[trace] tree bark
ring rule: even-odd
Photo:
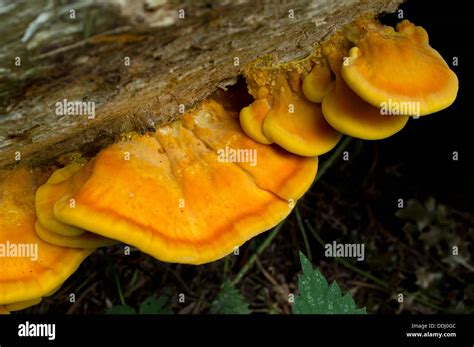
[[[92,153],[114,140],[117,134],[130,131],[144,131],[179,118],[181,104],[187,109],[219,89],[235,84],[245,65],[262,56],[272,55],[277,63],[301,58],[312,52],[315,44],[357,17],[369,13],[393,12],[403,0],[290,0],[279,4],[269,1],[199,1],[147,0],[151,11],[145,11],[142,1],[102,2],[75,1],[43,0],[36,2],[0,5],[0,43],[0,104],[0,168],[17,163],[20,155],[20,165],[38,164],[70,151],[79,150]],[[55,103],[64,101],[87,101],[95,103],[95,118],[91,119],[86,115],[57,115]],[[72,9],[75,13],[76,19],[70,19]],[[19,56],[21,62],[20,66],[15,65]]]

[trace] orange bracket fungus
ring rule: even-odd
[[[249,137],[262,144],[271,144],[272,142],[264,135],[263,130],[263,123],[267,114],[270,109],[269,101],[265,98],[257,99],[250,105],[241,109],[240,116],[240,124],[243,130]]]
[[[34,193],[37,185],[34,174],[26,169],[18,169],[11,171],[0,172],[0,305],[2,313],[20,309],[39,303],[42,297],[52,294],[77,268],[93,250],[67,248],[54,246],[43,241],[36,235],[34,227],[36,218],[34,208]]]
[[[67,236],[77,236],[81,235],[86,231],[69,225],[66,225],[55,220],[53,212],[53,205],[59,197],[69,190],[73,189],[74,186],[80,186],[81,182],[77,179],[73,180],[68,180],[71,176],[82,168],[81,164],[74,163],[55,171],[44,185],[38,188],[35,195],[35,204],[38,221],[42,226],[55,232]]]
[[[297,62],[274,65],[264,59],[247,66],[245,76],[249,92],[254,98],[253,103],[237,112],[225,108],[222,103],[212,98],[204,101],[177,120],[145,134],[134,134],[103,149],[91,160],[76,160],[57,170],[46,180],[43,171],[36,175],[24,168],[0,172],[0,314],[22,309],[40,302],[42,298],[55,292],[95,248],[125,242],[162,261],[191,264],[202,264],[222,258],[251,238],[273,227],[287,217],[296,203],[312,185],[318,169],[318,157],[334,148],[344,134],[367,140],[383,139],[396,133],[405,126],[410,116],[426,115],[448,107],[457,96],[458,79],[438,52],[429,46],[427,31],[407,21],[398,24],[396,30],[365,16],[336,33],[305,58]]]
[[[396,133],[402,129],[410,117],[401,115],[385,115],[381,113],[379,109],[367,103],[351,90],[341,76],[341,68],[344,64],[344,58],[347,52],[347,47],[348,43],[342,36],[337,35],[324,46],[323,51],[327,58],[336,77],[336,81],[335,86],[323,100],[322,105],[322,111],[326,119],[331,126],[343,133],[353,137],[369,140],[383,139]]]
[[[81,187],[57,200],[54,206],[54,217],[61,222],[133,245],[158,259],[170,262],[200,264],[221,258],[252,237],[274,226],[288,215],[297,199],[308,189],[317,172],[317,158],[304,158],[287,153],[273,146],[261,145],[247,138],[239,127],[238,115],[227,111],[210,101],[184,117],[188,128],[179,120],[152,133],[114,144],[99,153],[85,168],[86,177]],[[68,203],[71,196],[76,201],[73,207]]]
[[[117,241],[108,239],[76,227],[59,222],[54,216],[53,208],[56,201],[61,197],[65,196],[78,189],[82,184],[85,179],[85,173],[83,163],[71,163],[65,167],[55,171],[44,185],[38,188],[35,197],[36,212],[38,220],[35,224],[35,229],[38,235],[45,241],[58,246],[82,248],[96,248],[116,244]],[[73,205],[74,200],[68,202]]]
[[[333,79],[331,70],[326,60],[323,59],[316,64],[312,69],[310,73],[304,78],[302,88],[303,92],[307,99],[315,103],[321,103],[324,98],[333,86],[334,81]]]
[[[303,92],[300,74],[296,71],[284,66],[270,67],[250,66],[246,74],[249,91],[257,99],[249,107],[243,108],[240,114],[240,119],[242,126],[248,135],[256,141],[264,144],[273,143],[277,144],[288,151],[303,156],[317,156],[328,152],[337,144],[342,135],[328,124],[321,111],[321,106],[308,100]],[[270,100],[268,109],[261,106],[263,98]],[[324,93],[313,89],[313,94]],[[319,89],[329,88],[328,84]],[[309,77],[314,80],[320,77]],[[286,73],[285,68],[291,69]]]
[[[277,146],[267,146],[254,141],[243,133],[239,126],[237,114],[227,111],[218,103],[212,100],[204,103],[193,112],[183,115],[183,125],[190,130],[209,147],[218,152],[224,148],[245,149],[255,154],[256,161],[248,160],[235,160],[236,164],[253,176],[258,187],[271,192],[288,201],[296,201],[309,189],[316,174],[318,159],[293,155]]]
[[[444,109],[453,103],[456,97],[458,89],[458,81],[457,77],[437,51],[430,47],[428,40],[428,35],[424,29],[405,20],[397,25],[397,30],[386,26],[369,26],[363,34],[355,40],[355,46],[350,49],[347,64],[342,65],[342,76],[351,89],[363,99],[375,107],[380,108],[388,108],[389,113],[413,116],[426,115]]]
[[[275,91],[274,102],[264,121],[263,128],[264,134],[271,140],[290,152],[300,155],[307,156],[316,156],[326,153],[332,149],[340,139],[342,135],[331,127],[326,121],[323,116],[320,105],[312,103],[306,99],[301,91],[297,92],[292,91],[287,81],[282,78],[278,83],[280,88]]]

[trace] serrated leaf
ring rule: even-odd
[[[314,269],[310,261],[300,252],[300,257],[303,273],[299,278],[298,284],[300,295],[295,296],[293,307],[294,314],[366,314],[365,308],[357,309],[354,300],[347,292],[343,297],[339,285],[335,281],[329,286],[327,281],[322,274],[319,269]]]
[[[114,306],[110,308],[109,308],[104,312],[107,314],[136,314],[136,313],[135,309],[127,305],[117,305],[119,306]]]
[[[251,313],[248,304],[238,290],[234,288],[230,281],[226,280],[223,285],[222,288],[214,300],[212,301],[210,311],[211,314],[247,314]]]
[[[167,306],[168,299],[163,296],[158,297],[152,296],[147,298],[140,304],[139,309],[139,314],[174,314],[171,308]]]
[[[352,297],[349,293],[346,293],[342,298],[342,306],[346,308],[347,308],[348,311],[355,310],[357,310],[355,302]],[[361,308],[363,309],[358,309],[364,311],[361,313],[365,313],[365,308]]]

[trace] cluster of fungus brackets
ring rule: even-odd
[[[246,76],[251,85],[250,91],[255,98],[253,104],[241,110],[240,119],[242,127],[248,136],[261,143],[275,143],[296,154],[311,156],[325,153],[334,147],[342,134],[366,140],[375,140],[389,137],[402,129],[411,116],[422,116],[442,110],[454,102],[458,89],[458,79],[438,52],[429,45],[427,32],[422,28],[404,20],[397,25],[396,29],[383,25],[371,18],[364,17],[332,36],[317,49],[315,61],[310,72],[294,77],[293,66],[279,66],[275,68],[249,69]]]
[[[128,141],[116,143],[101,152],[91,161],[71,177],[81,176],[82,183],[78,188],[59,198],[54,205],[54,218],[63,223],[132,245],[162,261],[196,264],[208,262],[221,258],[255,235],[274,226],[288,215],[291,210],[291,202],[299,199],[312,183],[317,170],[317,159],[300,157],[286,152],[275,146],[262,145],[248,138],[240,130],[237,113],[228,112],[218,103],[212,100],[205,102],[192,112],[185,114],[183,118],[159,129],[155,133],[133,137]],[[233,159],[218,154],[227,149],[246,155],[251,151],[255,153],[256,163],[238,158]],[[69,204],[72,197],[74,205]]]
[[[158,259],[169,262],[200,264],[220,259],[254,236],[273,227],[287,216],[296,202],[312,184],[317,173],[318,156],[331,150],[344,134],[364,139],[380,139],[392,135],[404,127],[412,113],[381,114],[383,103],[417,103],[420,116],[432,113],[449,106],[455,99],[458,87],[457,78],[437,51],[429,47],[427,31],[403,20],[395,30],[366,17],[352,25],[349,31],[336,33],[319,49],[317,57],[304,74],[296,68],[284,73],[277,69],[264,68],[246,76],[254,102],[237,113],[226,109],[217,101],[210,99],[183,115],[181,119],[144,135],[133,135],[104,149],[89,161],[77,160],[56,171],[47,179],[26,169],[0,172],[0,244],[37,244],[39,259],[0,257],[0,314],[36,304],[44,297],[52,294],[95,248],[122,242],[134,246]]]
[[[262,145],[247,137],[240,128],[237,112],[227,111],[219,102],[209,99],[187,114],[183,118],[146,135],[136,135],[114,144],[103,150],[89,162],[75,161],[56,171],[46,180],[25,169],[17,169],[0,175],[0,244],[37,244],[39,256],[37,262],[26,258],[0,257],[0,303],[3,313],[36,304],[61,284],[95,248],[121,242],[132,245],[162,261],[196,264],[206,263],[223,257],[252,237],[276,225],[288,215],[296,202],[311,185],[317,172],[318,160],[289,153],[276,146]],[[254,161],[240,160],[248,158],[249,151],[253,151]],[[225,149],[235,151],[233,156],[225,153]],[[237,159],[234,155],[242,155],[247,157]]]

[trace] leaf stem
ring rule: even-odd
[[[226,276],[229,270],[229,258],[228,256],[224,258],[224,266],[223,273],[224,271],[224,276]]]
[[[303,239],[305,246],[307,256],[311,262],[312,260],[312,255],[308,239],[303,223],[301,217],[298,206],[296,206],[295,211],[297,222],[303,237]]]
[[[119,297],[121,304],[121,305],[125,306],[126,304],[123,294],[119,279],[119,278],[115,265],[113,265],[113,275]]]

